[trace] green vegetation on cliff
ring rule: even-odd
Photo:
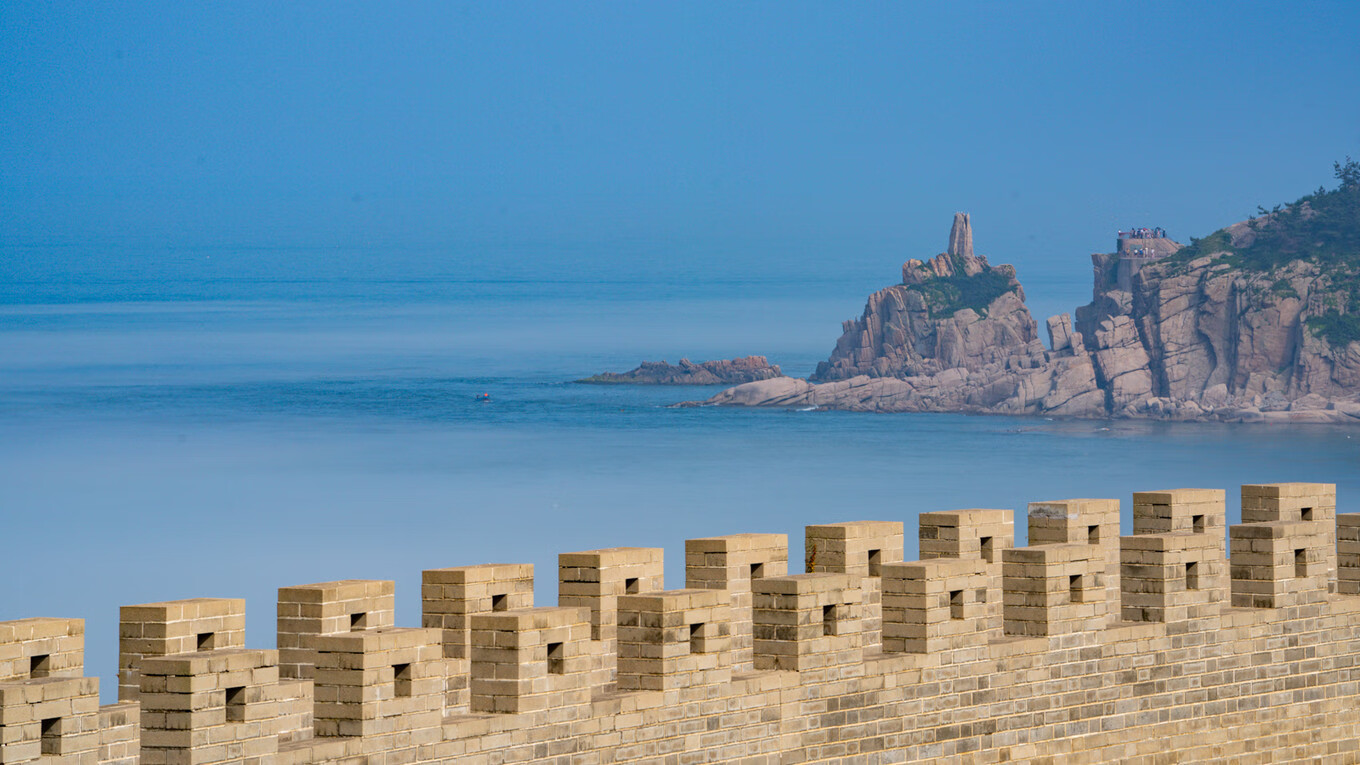
[[[1227,230],[1220,230],[1202,239],[1192,239],[1191,244],[1177,253],[1174,260],[1184,262],[1215,253],[1228,253],[1224,259],[1235,267],[1258,272],[1268,272],[1295,260],[1305,260],[1317,263],[1329,271],[1338,268],[1349,270],[1360,267],[1360,164],[1348,157],[1344,163],[1334,163],[1335,176],[1340,184],[1333,190],[1322,188],[1287,205],[1277,206],[1273,210],[1258,209],[1258,216],[1248,222],[1254,234],[1249,244],[1233,247]]]
[[[1334,308],[1321,315],[1308,318],[1306,324],[1314,334],[1323,338],[1334,348],[1340,349],[1352,342],[1360,341],[1360,316],[1352,314],[1342,314]]]
[[[1255,270],[1268,270],[1284,265],[1293,260],[1309,260],[1325,266],[1360,266],[1360,165],[1348,157],[1345,164],[1335,163],[1335,175],[1340,182],[1337,188],[1329,191],[1323,188],[1286,206],[1277,206],[1272,210],[1259,210],[1261,216],[1250,223],[1256,235],[1250,246],[1240,248],[1236,253],[1243,267]]]
[[[907,285],[907,289],[921,293],[929,309],[931,317],[947,317],[967,307],[984,317],[987,313],[987,307],[995,300],[1003,295],[1016,289],[1016,285],[1008,275],[991,268],[970,276],[963,274],[961,266],[955,274],[944,277],[935,276],[919,284]]]
[[[1234,247],[1229,229],[1221,229],[1201,239],[1192,239],[1190,244],[1168,259],[1174,266],[1173,273],[1183,272],[1189,262],[1201,257],[1222,253],[1221,261],[1244,271],[1262,274],[1272,273],[1294,261],[1314,262],[1331,282],[1333,291],[1323,297],[1324,313],[1309,317],[1305,322],[1310,331],[1337,349],[1360,340],[1360,164],[1347,157],[1346,162],[1333,163],[1338,186],[1332,190],[1322,188],[1291,203],[1268,210],[1260,208],[1256,217],[1247,222],[1250,232],[1237,232],[1240,245]],[[1270,292],[1279,299],[1300,297],[1290,282],[1282,278],[1274,281]]]
[[[1301,297],[1288,279],[1281,278],[1275,281],[1270,291],[1277,297],[1282,299],[1287,298],[1299,299]]]
[[[1235,251],[1231,243],[1231,238],[1226,229],[1221,229],[1203,238],[1191,237],[1190,244],[1178,251],[1168,259],[1168,262],[1187,263],[1198,258],[1215,253],[1234,253]]]
[[[1360,277],[1350,270],[1336,266],[1329,272],[1334,288],[1321,299],[1325,310],[1321,315],[1309,317],[1305,324],[1313,334],[1323,338],[1334,348],[1343,348],[1350,343],[1360,341],[1360,287]]]

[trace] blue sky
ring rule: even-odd
[[[604,266],[636,257],[757,270],[780,264],[928,255],[943,248],[952,211],[972,212],[980,250],[1008,263],[1067,260],[1110,245],[1115,228],[1161,224],[1183,241],[1329,183],[1332,161],[1360,151],[1360,3],[859,3],[188,3],[52,4],[6,0],[0,14],[0,245],[42,249],[56,246],[401,247],[491,251],[531,259],[559,247],[583,252]]]

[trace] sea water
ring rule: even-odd
[[[841,320],[858,315],[867,292],[891,282],[897,263],[841,264],[833,277],[810,268],[770,274],[676,267],[590,269],[569,261],[540,269],[431,251],[42,248],[0,249],[0,620],[41,615],[87,619],[87,673],[101,675],[105,700],[115,695],[118,605],[201,596],[246,598],[249,645],[271,648],[277,587],[346,578],[396,579],[398,624],[419,625],[421,569],[491,562],[533,562],[538,603],[554,603],[556,553],[621,545],[665,547],[667,586],[683,587],[683,539],[751,531],[789,534],[793,572],[801,571],[801,529],[805,524],[867,519],[905,521],[908,559],[915,557],[915,518],[919,512],[972,507],[1012,508],[1022,543],[1027,502],[1080,496],[1120,498],[1127,528],[1131,491],[1185,486],[1227,488],[1230,524],[1240,517],[1235,487],[1246,482],[1323,481],[1338,484],[1340,512],[1360,510],[1360,429],[702,408],[670,408],[677,401],[706,398],[717,389],[578,385],[571,380],[652,360],[765,354],[791,374],[805,377],[833,348]],[[1084,267],[1020,268],[1036,317],[1073,308],[1088,291]]]

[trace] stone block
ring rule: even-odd
[[[799,671],[821,669],[861,662],[863,656],[862,637],[863,592],[859,584],[862,578],[844,574],[815,574],[769,577],[754,582],[754,668]]]
[[[319,636],[395,626],[395,585],[393,581],[375,580],[344,580],[339,581],[279,588],[278,593],[277,616],[277,646],[280,653],[280,676],[286,678],[312,678],[315,661],[314,640]]]
[[[532,564],[485,564],[472,566],[427,570],[422,573],[422,626],[442,629],[445,657],[468,659],[470,643],[470,619],[473,615],[529,608],[533,607],[534,577]]]
[[[883,569],[883,651],[888,652],[929,653],[951,653],[959,649],[973,649],[985,646],[1000,634],[1000,593],[994,589],[994,578],[987,563],[979,558],[938,558],[928,560],[885,565]]]
[[[552,711],[557,717],[585,714],[581,707],[589,702],[592,676],[599,668],[601,655],[598,643],[590,639],[590,611],[582,606],[522,609],[474,615],[471,620],[470,693],[472,711],[522,714]]]
[[[1121,615],[1123,620],[1135,622],[1175,622],[1212,615],[1229,598],[1228,569],[1217,540],[1209,534],[1191,532],[1168,534],[1149,534],[1121,537]]]
[[[277,692],[279,683],[277,650],[217,649],[205,651],[143,657],[139,665],[141,734],[141,752],[144,762],[190,762],[208,765],[238,761],[246,750],[265,758],[277,752],[280,716]]]
[[[84,641],[84,621],[80,619],[48,618],[30,618],[11,621],[0,622],[0,682],[5,682],[52,677],[79,677],[83,675]]]
[[[1335,484],[1312,483],[1280,483],[1276,484],[1242,485],[1241,491],[1242,519],[1244,523],[1281,521],[1311,523],[1323,538],[1323,563],[1329,592],[1338,592],[1338,585],[1336,489]]]
[[[1104,582],[1107,589],[1106,597],[1109,603],[1118,603],[1120,596],[1120,502],[1116,499],[1096,499],[1084,498],[1030,502],[1028,508],[1028,542],[1032,545],[1063,544],[1087,544],[1102,548],[1106,564]]]
[[[1115,604],[1110,602],[1105,580],[1107,565],[1102,546],[1083,543],[1043,545],[1008,549],[1003,552],[1003,630],[1006,635],[1033,637],[1049,637],[1091,632],[1106,627],[1114,620]]]
[[[442,632],[434,628],[379,628],[354,632],[319,636],[316,640],[317,659],[314,682],[315,704],[314,712],[316,736],[332,737],[364,737],[366,751],[384,751],[372,742],[395,736],[386,750],[419,737],[434,741],[444,711],[450,664],[444,657]]]
[[[880,578],[883,565],[902,562],[904,555],[904,525],[900,522],[878,521],[858,521],[832,524],[810,525],[805,528],[805,569],[807,573],[845,573],[859,578],[864,600],[861,621],[863,649],[876,651],[881,645],[882,613],[881,597],[882,587]]]
[[[1236,607],[1259,608],[1281,608],[1320,603],[1328,593],[1326,537],[1315,522],[1279,522],[1239,523],[1230,528],[1230,547],[1231,604]]]
[[[140,686],[138,666],[143,657],[238,648],[244,648],[245,604],[244,599],[197,598],[126,606],[120,609],[119,701],[137,700]]]
[[[1222,540],[1226,523],[1225,491],[1217,489],[1174,489],[1157,491],[1135,492],[1133,496],[1133,534],[1164,534],[1176,532],[1206,533]]]
[[[733,671],[749,671],[753,668],[752,609],[752,583],[762,578],[788,575],[789,548],[787,534],[748,533],[686,540],[686,588],[727,590],[732,610],[730,630],[731,634]]]
[[[97,765],[100,745],[98,691],[98,678],[44,677],[0,682],[0,763],[57,762],[79,765]]]
[[[1337,591],[1342,594],[1352,595],[1360,594],[1360,513],[1347,513],[1336,515],[1337,555]]]
[[[623,595],[656,591],[664,588],[664,550],[659,548],[619,547],[613,548],[560,554],[558,563],[559,607],[583,606],[590,609],[592,639],[607,641],[611,647],[616,636],[617,612],[617,598]]]
[[[1014,546],[1014,524],[1012,511],[1004,509],[974,509],[921,513],[918,530],[920,557],[924,560],[942,557],[980,558],[990,563],[1000,564],[1002,550]]]
[[[618,687],[622,690],[668,690],[729,683],[731,677],[731,607],[724,591],[707,589],[682,589],[623,596],[619,598],[619,616]]]

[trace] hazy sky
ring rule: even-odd
[[[1183,241],[1330,182],[1331,162],[1360,149],[1360,3],[912,3],[868,4],[312,2],[39,3],[5,0],[0,10],[0,245],[385,246],[541,252],[574,247],[601,258],[709,259],[740,270],[791,261],[929,254],[943,249],[952,211],[972,211],[979,250],[1007,262],[1071,257],[1109,246],[1115,228],[1161,224]]]

